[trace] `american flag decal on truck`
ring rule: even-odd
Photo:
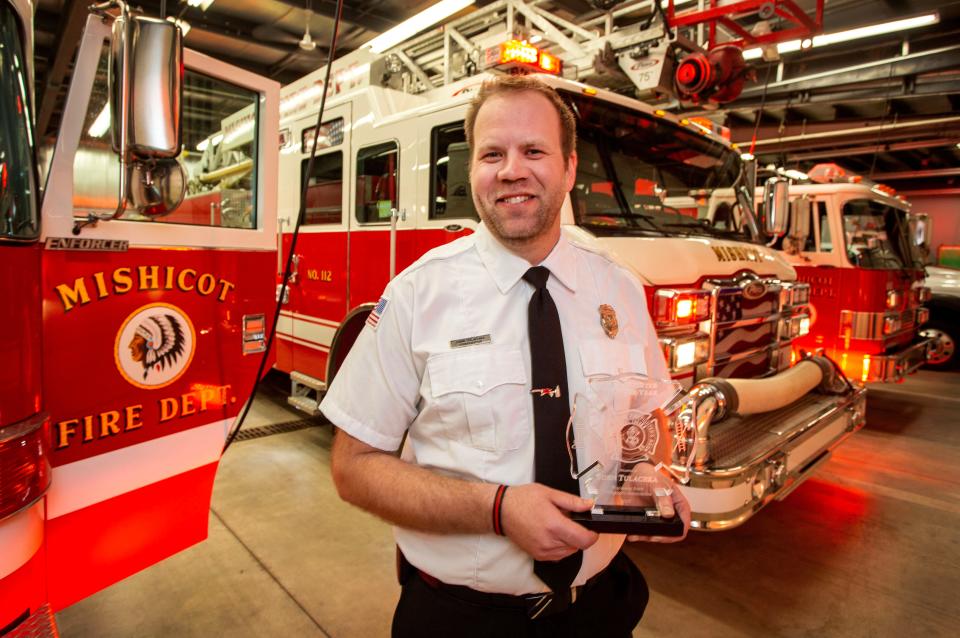
[[[366,322],[372,329],[376,329],[380,319],[387,305],[388,301],[385,297],[381,297],[376,305],[368,317]]]

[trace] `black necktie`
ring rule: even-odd
[[[535,436],[535,480],[547,486],[579,495],[578,481],[569,474],[570,461],[566,445],[566,429],[570,414],[563,340],[557,308],[546,286],[551,271],[541,265],[529,269],[522,277],[536,288],[528,307],[528,324],[530,345]],[[569,596],[571,584],[579,571],[582,561],[582,551],[578,551],[559,561],[534,561],[534,572],[559,596]]]

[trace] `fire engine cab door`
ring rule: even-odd
[[[183,150],[179,158],[187,184],[184,202],[168,216],[153,219],[128,207],[121,218],[82,225],[90,212],[106,215],[116,211],[119,165],[101,116],[107,96],[106,78],[109,27],[98,18],[90,18],[80,47],[43,198],[43,385],[52,427],[52,484],[46,499],[46,556],[50,601],[57,610],[205,538],[213,479],[227,433],[252,387],[275,303],[278,84],[193,51],[184,51]]]
[[[278,271],[281,275],[291,244],[293,227],[299,212],[301,189],[307,175],[312,140],[317,139],[317,150],[310,172],[305,211],[297,241],[287,299],[282,308],[276,337],[277,367],[286,372],[298,372],[317,379],[325,379],[327,359],[334,336],[347,311],[348,278],[347,273],[347,239],[350,199],[351,103],[326,106],[319,134],[316,134],[317,116],[315,112],[283,125],[280,158],[280,185],[278,197],[282,250]]]
[[[428,169],[419,171],[417,177],[417,189],[426,205],[426,210],[419,223],[420,233],[419,249],[423,252],[474,231],[479,221],[473,202],[469,184],[469,154],[464,131],[465,103],[457,106],[426,114],[418,118],[417,155],[421,158],[420,165]]]

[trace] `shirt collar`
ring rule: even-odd
[[[506,294],[522,277],[531,266],[527,261],[507,249],[489,232],[484,223],[480,223],[475,233],[475,244],[483,264],[495,282],[501,293]],[[548,269],[558,281],[572,292],[576,290],[576,252],[566,239],[565,233],[561,232],[560,238],[550,253],[540,264]]]

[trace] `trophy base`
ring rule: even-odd
[[[574,512],[571,515],[572,520],[598,533],[618,533],[651,536],[677,537],[683,535],[684,527],[682,519],[678,516],[670,518],[664,518],[658,515],[656,511],[642,508],[618,507],[602,507],[602,511]]]

